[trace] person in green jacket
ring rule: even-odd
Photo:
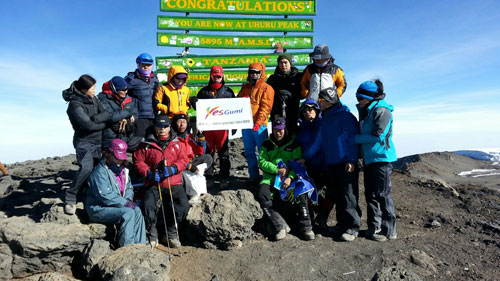
[[[270,234],[274,236],[275,240],[282,240],[291,229],[283,217],[284,216],[296,222],[300,232],[305,240],[313,240],[315,237],[312,227],[308,206],[308,198],[306,194],[302,194],[295,199],[293,204],[288,201],[283,201],[280,196],[279,188],[286,190],[295,178],[295,171],[286,167],[290,161],[302,159],[302,151],[299,143],[295,142],[295,135],[288,135],[286,129],[286,123],[284,117],[279,117],[273,122],[272,126],[273,130],[271,136],[262,143],[261,150],[258,161],[259,168],[263,171],[263,177],[259,185],[256,197],[263,211]]]

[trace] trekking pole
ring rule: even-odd
[[[176,218],[175,210],[173,200],[172,192],[171,188],[170,177],[167,178],[169,193],[170,191],[170,197],[174,222],[176,230],[177,237],[179,240],[180,241],[178,226]],[[180,245],[179,250],[179,256],[183,257],[182,256],[182,245]],[[168,166],[168,163],[165,157],[164,162],[165,160],[165,166]]]
[[[159,181],[157,185],[158,187],[158,189],[160,201],[160,205],[162,212],[163,221],[165,229],[165,232],[167,236],[167,241],[168,255],[169,261],[172,259],[170,247],[169,243],[168,234],[166,223],[164,206],[163,203],[161,190],[160,183]],[[155,170],[157,170],[157,167],[155,167]]]

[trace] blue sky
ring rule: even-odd
[[[356,114],[354,93],[361,82],[380,77],[385,85],[388,103],[395,105],[394,140],[399,156],[434,151],[495,147],[500,147],[500,12],[500,1],[431,1],[340,1],[320,0],[317,5],[318,13],[315,19],[314,44],[325,43],[346,75],[348,86],[342,101]],[[163,14],[159,10],[159,0],[137,1],[78,1],[56,0],[44,1],[27,0],[23,1],[4,1],[0,7],[0,24],[3,28],[0,38],[0,116],[0,161],[7,163],[73,153],[72,140],[73,132],[65,111],[67,106],[61,97],[61,92],[83,73],[92,74],[97,80],[98,87],[115,75],[122,76],[135,68],[135,57],[142,52],[148,52],[154,56],[176,55],[182,49],[156,46],[156,15]],[[228,53],[225,50],[191,49],[191,53],[198,54]],[[234,49],[233,53],[247,52]]]

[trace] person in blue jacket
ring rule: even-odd
[[[313,151],[319,148],[324,158],[324,164],[327,170],[326,174],[329,178],[326,182],[326,197],[335,202],[337,223],[335,227],[335,232],[340,235],[339,240],[349,242],[354,240],[358,235],[360,224],[361,211],[358,205],[359,190],[358,189],[358,171],[356,167],[359,153],[359,147],[355,142],[355,137],[359,132],[359,125],[354,115],[350,112],[348,107],[340,102],[338,96],[333,88],[327,88],[320,92],[318,102],[323,115],[320,126],[320,132],[319,137],[312,145]],[[328,213],[323,215],[328,218]]]
[[[94,169],[89,178],[89,186],[85,203],[85,208],[91,221],[99,223],[112,224],[120,224],[118,236],[118,244],[120,247],[131,244],[146,244],[145,222],[140,209],[133,201],[133,188],[128,173],[130,172],[125,168],[127,159],[127,143],[120,139],[113,139],[104,154],[105,155]]]
[[[356,93],[357,98],[361,132],[355,138],[356,143],[361,144],[364,163],[364,175],[365,197],[367,205],[367,216],[368,230],[365,236],[370,239],[377,241],[385,241],[388,239],[396,239],[396,217],[394,205],[390,194],[392,187],[390,176],[392,172],[392,162],[397,160],[395,148],[392,140],[393,106],[386,103],[384,99],[385,95],[382,82],[379,80],[363,82],[359,87]]]

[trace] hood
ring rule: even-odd
[[[390,112],[393,112],[394,108],[392,105],[387,104],[385,100],[375,100],[369,105],[368,109],[370,110],[376,106],[377,107],[383,107],[387,108]]]
[[[265,65],[261,63],[253,63],[249,66],[248,70],[253,69],[257,69],[261,71],[261,76],[259,80],[255,83],[261,83],[265,82],[266,78],[265,69]],[[248,76],[247,78],[247,82],[249,80]]]
[[[328,109],[324,112],[323,113],[324,117],[325,116],[332,113],[334,114],[340,112],[350,112],[350,109],[345,105],[341,103],[343,102],[338,102],[340,103],[336,104]]]
[[[65,101],[69,102],[72,100],[79,100],[85,102],[92,102],[90,98],[86,95],[78,90],[75,85],[77,81],[73,81],[69,88],[65,90],[62,92],[62,96]]]
[[[102,88],[102,92],[100,93],[107,95],[111,98],[121,103],[123,102],[122,108],[123,110],[123,106],[128,103],[131,102],[131,96],[130,98],[127,94],[122,100],[116,93],[113,93],[109,84],[110,84],[110,81],[106,81],[108,82],[103,83]]]
[[[321,111],[319,106],[317,102],[313,100],[307,99],[302,103],[302,104],[299,109],[299,119],[301,123],[306,124],[315,123],[321,119],[322,117]],[[314,121],[312,122],[304,122],[302,112],[306,105],[309,105],[307,104],[312,104],[316,110],[317,115]]]
[[[170,67],[167,78],[170,84],[171,79],[176,75],[180,73],[183,73],[188,74],[186,70],[185,70],[183,66],[175,65],[171,67]],[[186,84],[188,79],[186,79],[186,81],[183,86]],[[189,79],[189,76],[188,77]]]

